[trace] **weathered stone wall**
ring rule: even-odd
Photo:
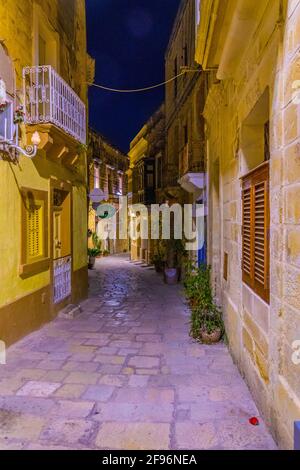
[[[165,63],[165,72],[166,80],[173,78],[176,73],[182,73],[184,67],[189,71],[175,81],[166,85],[166,100],[165,104],[166,114],[166,138],[165,177],[164,186],[169,187],[177,186],[178,179],[186,173],[203,171],[204,155],[204,124],[201,117],[203,107],[204,87],[204,78],[197,67],[194,59],[195,53],[196,20],[195,1],[183,0],[174,24],[166,54]],[[188,194],[184,190],[180,194],[181,202],[189,202]],[[188,145],[186,149],[185,147],[187,138]],[[187,150],[188,158],[184,157]]]
[[[127,196],[127,177],[126,173],[129,165],[129,160],[127,156],[105,139],[102,135],[91,129],[89,131],[88,157],[89,175],[89,193],[95,188],[95,167],[99,168],[99,188],[105,192],[108,203],[113,205],[117,210],[119,206],[119,196]],[[101,251],[109,250],[111,254],[116,253],[121,253],[128,250],[128,240],[118,239],[114,240],[103,240],[101,246]],[[91,231],[95,232],[97,228],[97,221],[96,212],[90,203],[89,209],[88,226]],[[89,238],[88,246],[92,248],[92,240]],[[117,238],[119,231],[119,227],[117,224]]]
[[[268,2],[267,7],[236,68],[234,79],[227,79],[211,86],[205,107],[209,192],[209,261],[212,265],[213,280],[217,296],[222,302],[230,349],[249,385],[259,407],[282,448],[291,448],[293,444],[293,421],[300,418],[300,365],[295,365],[292,359],[293,351],[292,342],[300,339],[300,167],[299,153],[300,145],[299,108],[293,101],[293,81],[299,79],[300,63],[299,59],[300,39],[300,1],[294,0],[282,4],[278,1]],[[241,191],[240,178],[258,163],[248,158],[243,148],[243,126],[257,105],[260,106],[264,96],[268,96],[270,127],[270,214],[271,218],[270,245],[270,306],[242,282],[241,261],[242,244]],[[227,282],[223,276],[223,263],[225,251],[229,257],[228,277]]]
[[[51,313],[53,294],[51,269],[45,269],[25,278],[20,276],[21,253],[21,198],[20,191],[22,187],[31,188],[47,192],[49,208],[51,200],[51,183],[54,179],[72,184],[72,248],[74,279],[84,277],[87,263],[86,246],[87,215],[86,194],[86,159],[84,149],[81,153],[75,168],[68,167],[49,158],[47,150],[43,149],[32,160],[20,155],[18,165],[8,160],[0,160],[0,210],[1,214],[0,227],[0,255],[1,259],[0,276],[0,337],[10,343],[18,339],[51,318]],[[86,49],[85,2],[81,0],[66,2],[62,0],[28,0],[24,1],[2,0],[0,4],[0,43],[11,60],[13,72],[16,77],[16,88],[17,96],[22,103],[23,86],[22,81],[22,68],[36,64],[34,41],[36,41],[35,18],[39,17],[40,22],[46,26],[58,45],[57,64],[57,71],[80,96],[83,101],[87,103],[86,66],[87,57]],[[47,233],[50,258],[53,241],[50,237],[52,222],[52,214],[49,209],[48,231]],[[21,125],[22,143],[24,147],[26,138],[25,126]],[[22,311],[22,304],[27,300],[32,307]],[[0,62],[0,77],[4,63]]]
[[[33,30],[34,10],[39,8],[42,13],[43,17],[49,25],[50,29],[58,33],[59,39],[59,73],[75,90],[80,97],[86,102],[87,97],[86,74],[86,36],[85,13],[85,2],[82,0],[76,0],[73,2],[65,2],[62,0],[28,0],[24,1],[6,0],[2,0],[0,6],[1,29],[0,30],[0,40],[6,46],[9,55],[14,62],[17,79],[17,87],[21,88],[22,68],[33,64]]]

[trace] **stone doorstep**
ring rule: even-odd
[[[83,313],[80,305],[70,304],[69,304],[59,312],[59,318],[69,319],[73,319],[79,316]]]

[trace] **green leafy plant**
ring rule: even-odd
[[[101,250],[102,242],[100,238],[99,237],[96,232],[93,232],[92,235],[92,240],[93,248],[97,249],[100,251],[99,255],[101,252]]]
[[[88,248],[88,255],[90,258],[97,257],[101,252],[102,251],[97,248]]]
[[[103,256],[108,256],[110,253],[110,251],[106,249],[106,250],[103,251]]]
[[[162,264],[163,264],[163,260],[164,260],[163,256],[162,256],[158,253],[154,253],[151,258],[151,264],[157,265]]]
[[[168,268],[176,268],[181,267],[184,258],[185,258],[187,253],[185,249],[185,245],[184,240],[180,239],[174,239],[172,238],[168,240],[164,240],[164,260]]]
[[[209,335],[218,329],[224,332],[224,326],[221,311],[214,301],[210,278],[211,267],[201,264],[199,268],[194,267],[193,263],[189,261],[186,268],[186,276],[184,284],[185,294],[189,302],[191,309],[191,328],[190,333],[193,338],[198,339],[201,330],[205,330]]]
[[[165,256],[163,240],[156,240],[153,251],[150,261],[155,267],[157,271],[157,272],[161,272],[163,269],[165,260]]]

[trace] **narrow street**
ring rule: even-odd
[[[127,257],[121,255],[99,259],[95,270],[90,273],[90,296],[82,305],[82,314],[74,319],[58,318],[8,349],[7,366],[1,366],[0,395],[0,449],[244,449],[275,449],[275,445],[261,419],[259,427],[249,424],[249,418],[259,414],[246,386],[232,360],[225,345],[208,346],[196,344],[189,337],[188,311],[181,296],[180,286],[167,286],[153,269],[129,262]]]

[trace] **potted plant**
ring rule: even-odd
[[[181,274],[181,267],[183,256],[185,256],[185,249],[183,240],[179,239],[171,239],[166,241],[165,255],[165,259],[164,278],[166,283],[170,285],[175,284],[180,280]]]
[[[96,257],[100,254],[100,250],[97,248],[88,248],[88,267],[89,269],[93,269],[94,265],[95,265],[95,261]]]
[[[91,236],[92,238],[92,240],[93,248],[97,249],[99,252],[100,253],[96,256],[98,257],[100,256],[102,252],[101,249],[102,242],[100,238],[99,237],[96,232],[93,232]]]
[[[157,253],[153,255],[151,259],[151,264],[153,264],[156,272],[159,273],[161,273],[163,270],[164,262],[163,257],[162,257]]]
[[[185,281],[185,291],[191,307],[191,328],[190,333],[193,338],[199,340],[204,343],[209,344],[218,342],[221,338],[224,332],[224,326],[221,311],[214,301],[210,279],[210,267],[202,264],[199,268],[191,269],[188,272],[187,278]]]
[[[157,273],[159,273],[163,272],[164,266],[164,253],[163,244],[161,240],[158,240],[156,244],[153,256],[151,258],[151,264],[153,264]]]
[[[197,271],[198,271],[195,265],[195,263],[193,263],[191,259],[187,259],[184,264],[185,268],[185,274],[184,287],[185,295],[187,299],[189,306],[192,308],[197,305],[197,297],[199,286],[198,287],[199,280],[199,276],[197,276]]]
[[[103,256],[105,256],[105,257],[109,255],[110,253],[110,251],[106,249],[103,251]]]

